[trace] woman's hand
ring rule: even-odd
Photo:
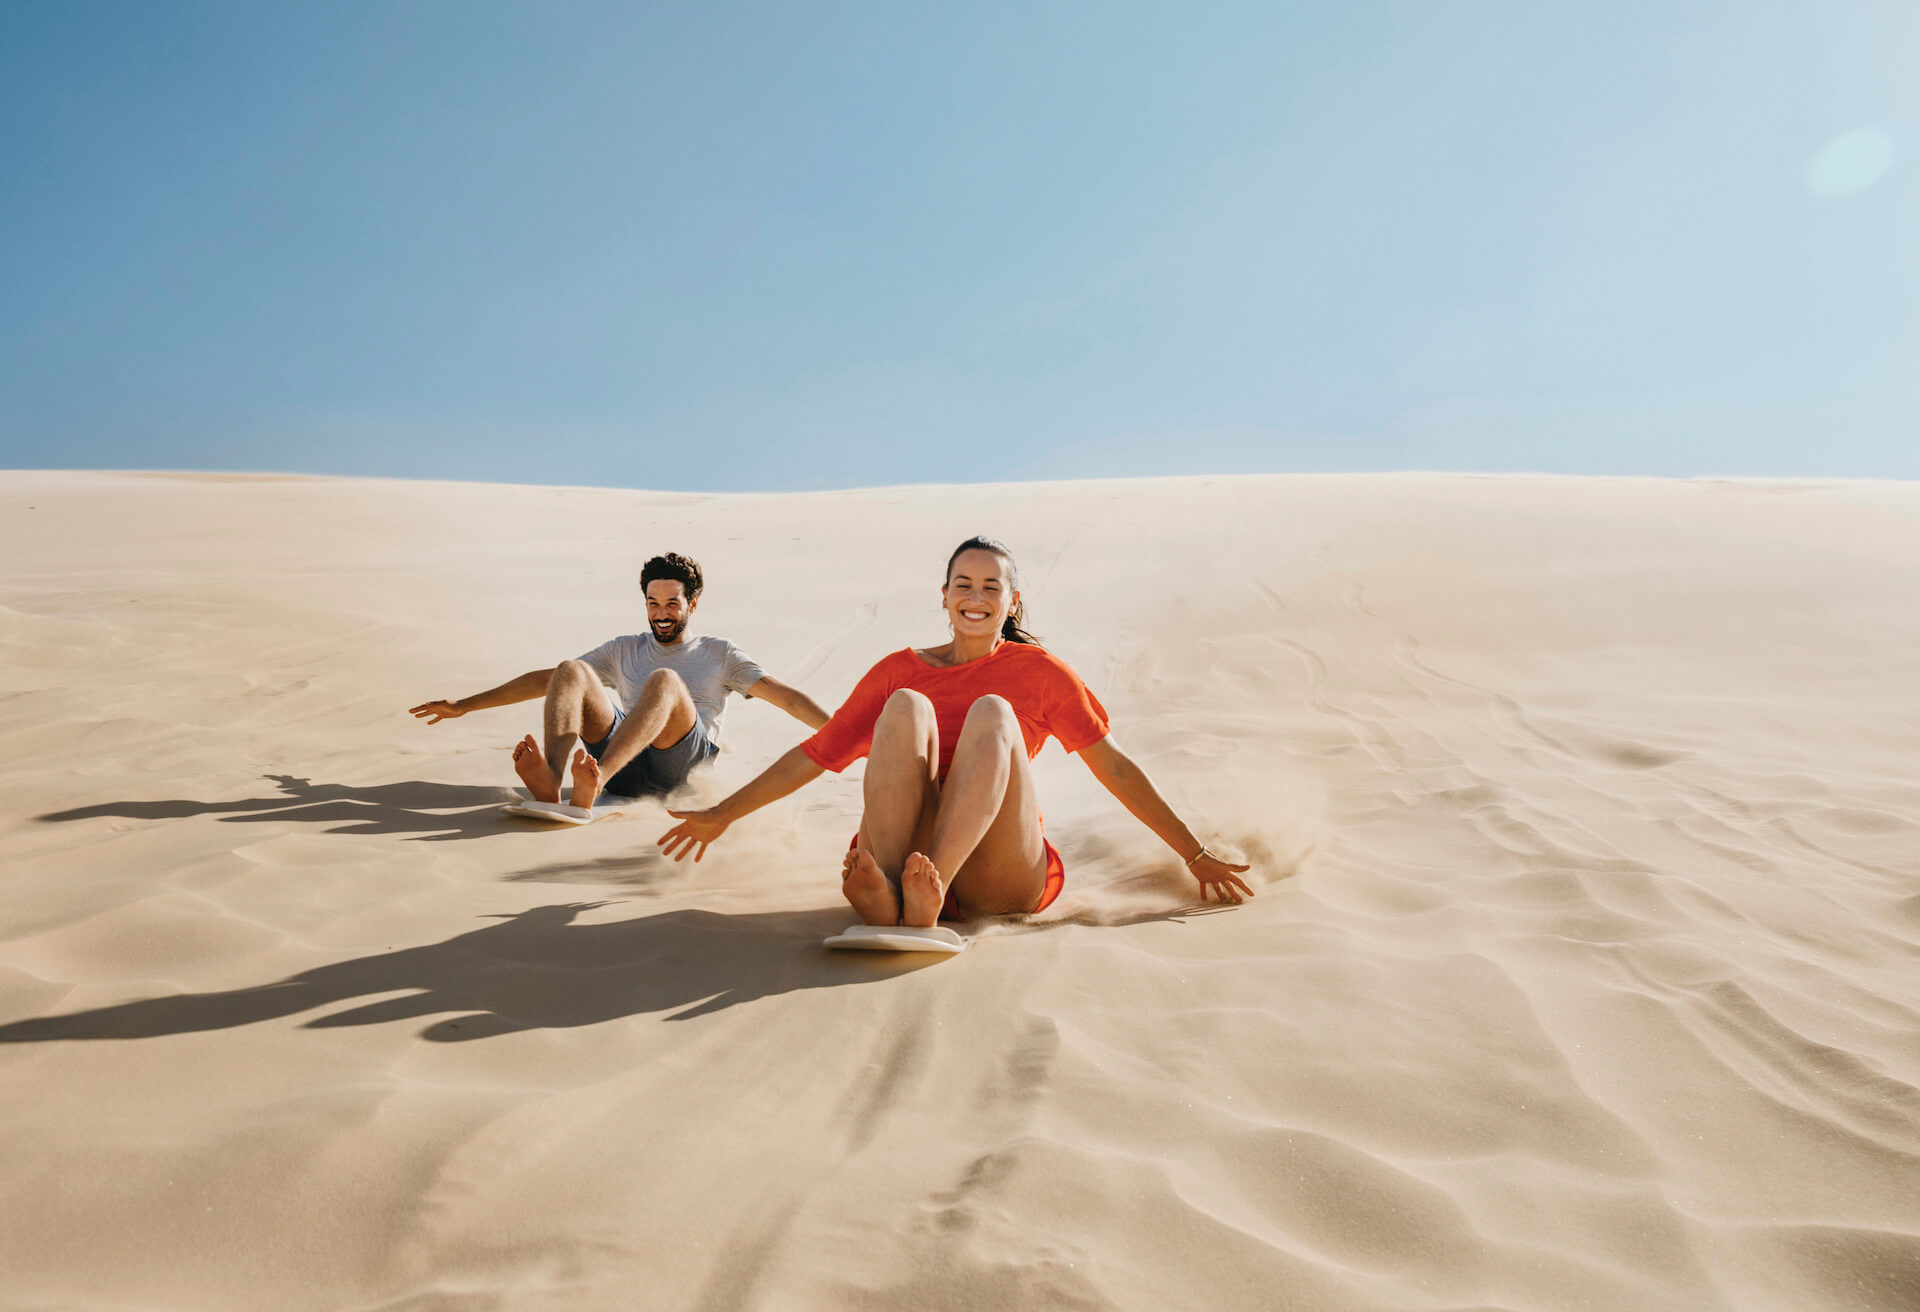
[[[417,718],[425,718],[429,724],[436,724],[445,719],[459,718],[466,713],[457,701],[436,700],[428,702],[412,708],[409,713]]]
[[[682,822],[657,840],[666,855],[677,861],[682,860],[691,851],[696,862],[702,858],[707,847],[730,827],[731,821],[720,816],[718,808],[699,811],[677,811],[669,810],[668,814]]]
[[[1225,861],[1204,848],[1188,865],[1188,870],[1200,884],[1203,903],[1216,895],[1221,902],[1237,904],[1254,895],[1253,891],[1239,876],[1250,869],[1249,864],[1236,864]]]
[[[1178,854],[1190,850],[1200,841],[1162,796],[1144,770],[1123,753],[1109,736],[1079,750],[1079,756],[1102,785]],[[1221,903],[1237,904],[1254,895],[1252,889],[1240,878],[1251,866],[1228,862],[1203,846],[1184,864],[1200,885],[1203,902],[1217,897]]]

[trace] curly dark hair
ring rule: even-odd
[[[640,583],[643,590],[654,580],[677,580],[683,584],[688,601],[697,600],[704,586],[702,568],[691,558],[673,552],[650,558],[644,565],[640,577]]]

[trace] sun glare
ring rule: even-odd
[[[1881,180],[1889,170],[1896,154],[1894,143],[1886,133],[1872,128],[1857,128],[1835,136],[1820,148],[1808,162],[1805,173],[1806,184],[1814,195],[1826,197],[1846,197],[1865,191]]]

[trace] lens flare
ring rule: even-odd
[[[1871,128],[1857,128],[1834,137],[1819,149],[1808,162],[1805,173],[1806,185],[1813,194],[1824,197],[1845,197],[1864,191],[1880,181],[1890,169],[1896,153],[1894,142],[1885,132]]]

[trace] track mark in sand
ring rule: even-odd
[[[765,1305],[754,1294],[805,1201],[804,1193],[776,1202],[762,1203],[730,1231],[726,1240],[712,1249],[718,1256],[714,1264],[715,1274],[710,1278],[694,1306],[695,1312],[738,1312]]]
[[[970,1231],[978,1226],[984,1200],[1000,1194],[1017,1169],[1024,1141],[1019,1138],[1047,1086],[1061,1046],[1057,1025],[1050,1018],[1029,1014],[1011,1046],[976,1093],[975,1102],[985,1132],[1011,1143],[973,1158],[955,1186],[932,1194],[923,1205],[933,1229],[943,1234]]]
[[[1558,864],[1595,873],[1639,872],[1645,864],[1632,858],[1589,826],[1580,823],[1572,814],[1557,814],[1529,804],[1516,797],[1505,801],[1480,805],[1466,812],[1463,817],[1483,836],[1511,853],[1535,859],[1552,859]]]
[[[1366,604],[1364,588],[1357,580],[1349,582],[1345,592],[1344,598],[1348,607],[1374,619],[1381,619],[1380,615]]]
[[[1061,1045],[1057,1026],[1050,1018],[1033,1016],[1022,1026],[1019,1035],[1006,1055],[996,1078],[986,1083],[980,1091],[980,1105],[993,1110],[1013,1109],[1022,1123],[1047,1085]]]
[[[1310,706],[1319,713],[1344,723],[1360,748],[1380,766],[1404,773],[1409,767],[1399,743],[1380,723],[1334,703],[1325,693],[1328,666],[1320,654],[1301,642],[1276,635],[1268,635],[1268,641],[1298,657],[1305,666],[1308,678],[1307,697]]]
[[[833,635],[812,649],[797,665],[790,680],[797,686],[803,684],[814,677],[840,648],[859,634],[872,627],[876,620],[878,611],[876,603],[866,602],[857,607],[853,616]]]
[[[1012,1178],[1019,1164],[1020,1145],[1016,1143],[978,1156],[971,1161],[960,1179],[953,1187],[932,1194],[923,1206],[934,1230],[948,1234],[968,1232],[978,1227],[981,1200],[999,1194]]]
[[[851,1072],[851,1081],[843,1098],[840,1118],[846,1126],[848,1151],[858,1151],[871,1141],[898,1102],[909,1093],[929,1063],[927,1028],[932,1012],[931,999],[922,999],[907,1014],[895,1016],[879,1028],[867,1060]]]
[[[1425,662],[1419,655],[1420,641],[1412,635],[1401,635],[1395,642],[1392,660],[1404,672],[1410,672],[1430,680],[1465,690],[1483,699],[1514,729],[1540,746],[1566,758],[1580,759],[1580,754],[1534,725],[1522,706],[1515,698],[1460,678],[1442,673]]]

